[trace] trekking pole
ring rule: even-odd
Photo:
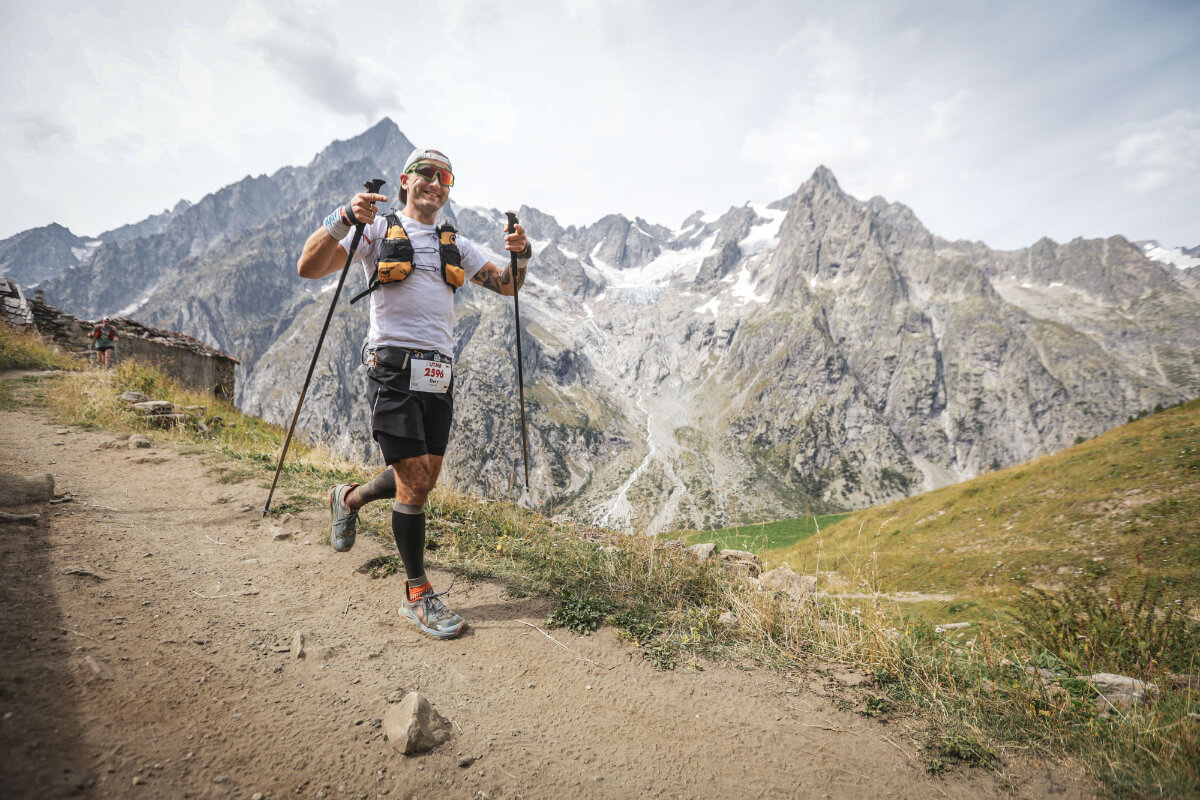
[[[523,387],[523,369],[518,291],[516,275],[518,253],[510,251],[510,269],[513,280],[513,289],[516,335],[518,378],[520,401],[521,428],[524,466],[525,490],[529,490],[528,450],[525,407]],[[507,232],[513,232],[518,221],[516,214],[512,212],[506,212],[508,220]]]
[[[263,518],[270,512],[270,504],[298,419],[318,358],[322,346],[350,266],[353,261],[363,233],[364,223],[356,220],[355,231],[345,265],[342,271],[313,354],[311,362],[279,458],[269,494],[263,509]],[[382,179],[372,179],[363,184],[368,193],[377,194],[386,181]]]

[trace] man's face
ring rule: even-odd
[[[449,188],[443,185],[439,177],[435,174],[432,180],[411,171],[401,176],[401,186],[408,191],[408,200],[416,209],[428,213],[436,213],[448,200]],[[445,169],[445,165],[437,162],[429,161],[421,161],[413,165],[413,169],[420,169],[426,172],[425,167],[434,167]]]

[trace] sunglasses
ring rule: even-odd
[[[440,182],[442,186],[448,188],[454,186],[454,177],[452,172],[447,168],[427,163],[418,163],[410,167],[406,172],[414,174],[431,183],[436,179]]]

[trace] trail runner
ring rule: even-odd
[[[346,205],[335,209],[307,240],[297,265],[300,276],[317,279],[341,270],[348,257],[356,220],[366,225],[355,257],[362,263],[371,286],[367,362],[369,378],[367,400],[372,410],[372,435],[388,468],[367,484],[340,484],[330,489],[331,544],[338,553],[352,549],[355,540],[358,510],[366,503],[389,498],[393,499],[392,530],[406,575],[400,613],[427,634],[444,639],[459,636],[466,624],[434,591],[425,573],[425,500],[437,482],[448,442],[453,409],[454,293],[467,281],[509,297],[523,284],[531,249],[521,225],[505,236],[506,249],[517,254],[516,269],[491,263],[471,241],[435,227],[437,214],[447,201],[454,177],[449,158],[435,149],[417,149],[409,156],[400,179],[400,214],[378,216],[377,205],[389,201],[386,195],[361,192]]]
[[[95,328],[90,336],[94,341],[94,347],[96,351],[97,365],[105,368],[110,366],[110,355],[115,349],[115,344],[118,338],[118,332],[107,315]]]

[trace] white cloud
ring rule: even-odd
[[[1110,155],[1113,164],[1125,172],[1128,185],[1135,191],[1143,194],[1157,192],[1174,185],[1193,184],[1200,180],[1200,109],[1176,111],[1137,125],[1117,142]]]
[[[931,105],[928,119],[922,130],[923,141],[931,144],[945,141],[962,133],[966,126],[966,120],[963,107],[971,92],[965,89],[960,89],[951,96],[935,102]]]
[[[874,150],[874,133],[882,121],[880,103],[863,69],[860,53],[851,44],[837,36],[829,22],[808,22],[799,33],[782,43],[778,49],[779,56],[796,61],[797,74],[791,76],[800,88],[786,95],[776,114],[765,125],[749,128],[742,139],[741,154],[744,161],[769,167],[774,173],[776,192],[789,193],[819,164],[840,167],[865,161]]]
[[[335,31],[344,27],[341,23],[332,30],[329,21],[330,9],[278,6],[269,12],[257,3],[251,3],[236,12],[229,27],[284,80],[326,109],[341,114],[356,114],[370,121],[400,106],[399,79],[394,72],[389,81],[387,71],[364,55],[357,55],[363,48],[348,45]],[[386,18],[386,11],[375,11]]]

